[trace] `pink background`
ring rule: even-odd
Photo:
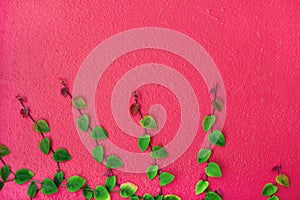
[[[4,1],[0,2],[1,31],[0,44],[0,85],[0,107],[1,143],[5,144],[12,150],[12,154],[4,158],[14,171],[24,166],[35,172],[35,179],[51,178],[56,170],[56,165],[49,156],[43,156],[38,149],[37,144],[41,137],[32,131],[32,122],[19,116],[20,105],[15,98],[15,94],[25,94],[29,100],[28,104],[34,117],[47,119],[51,128],[50,135],[54,149],[61,147],[67,148],[72,156],[72,161],[62,164],[63,171],[69,176],[76,174],[85,177],[91,186],[104,183],[103,171],[104,167],[95,162],[80,140],[74,124],[70,102],[59,94],[61,77],[66,78],[72,88],[77,73],[83,61],[93,48],[106,39],[120,32],[133,28],[153,26],[172,29],[186,34],[201,44],[211,56],[222,75],[227,95],[227,108],[226,119],[223,131],[226,136],[227,144],[225,148],[214,148],[212,159],[222,165],[223,177],[219,179],[210,179],[211,187],[222,191],[224,199],[267,199],[260,196],[263,185],[274,180],[276,174],[270,171],[273,165],[283,164],[283,172],[289,175],[291,182],[290,189],[279,187],[278,196],[284,200],[296,200],[300,198],[300,152],[298,147],[300,123],[299,63],[300,31],[299,26],[300,12],[300,1],[262,1],[253,3],[242,1],[175,1],[105,1],[84,3],[79,1],[58,1],[50,3],[45,1]],[[184,75],[193,87],[199,100],[201,118],[210,111],[209,94],[202,78],[185,60],[175,55],[156,50],[143,50],[124,55],[115,61],[104,74],[98,86],[96,100],[98,118],[108,131],[112,142],[125,149],[138,152],[135,138],[123,133],[114,122],[111,112],[110,101],[114,85],[118,79],[132,67],[151,62],[163,63],[174,68]],[[172,184],[164,187],[164,194],[174,193],[185,199],[200,199],[194,195],[194,187],[204,171],[205,166],[196,164],[196,155],[204,138],[204,132],[199,128],[197,136],[188,150],[175,162],[163,169],[175,174],[176,178]],[[165,127],[153,139],[154,144],[167,144],[174,135],[173,130],[177,130],[180,117],[178,112],[179,106],[174,95],[162,86],[146,85],[138,89],[142,93],[143,112],[147,113],[150,105],[159,103],[166,108],[168,117]],[[138,194],[142,195],[147,192],[154,195],[157,191],[157,180],[148,181],[145,174],[134,174],[122,172],[116,172],[120,183],[130,181],[140,186]],[[0,199],[28,199],[26,195],[27,187],[8,182],[0,193]],[[80,199],[81,193],[69,193],[60,188],[59,193],[51,196],[38,194],[38,199]],[[117,195],[113,195],[111,199],[118,199]]]

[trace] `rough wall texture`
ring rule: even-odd
[[[212,179],[211,187],[223,192],[224,199],[265,199],[260,195],[263,184],[274,180],[275,174],[269,171],[275,164],[282,164],[284,172],[290,176],[292,186],[288,189],[280,188],[278,195],[284,200],[298,200],[300,196],[300,158],[299,143],[300,95],[299,91],[300,71],[299,53],[300,35],[300,6],[299,1],[194,1],[188,0],[148,1],[39,1],[1,0],[0,5],[0,68],[0,114],[1,135],[0,142],[10,147],[12,154],[5,159],[14,171],[21,167],[26,167],[35,172],[35,178],[40,179],[53,176],[57,166],[49,157],[41,155],[36,145],[40,138],[32,129],[32,123],[19,115],[20,107],[14,96],[19,93],[26,95],[29,100],[28,105],[36,118],[41,117],[49,121],[51,128],[50,134],[54,148],[63,147],[67,148],[73,157],[72,161],[61,165],[67,176],[77,174],[87,178],[91,187],[104,182],[103,172],[104,168],[95,163],[79,139],[73,120],[70,103],[59,94],[60,85],[59,78],[63,77],[67,79],[71,87],[81,64],[90,51],[101,42],[112,35],[132,28],[152,26],[168,28],[184,33],[199,42],[208,52],[216,63],[223,78],[227,95],[227,115],[224,130],[227,141],[226,149],[214,148],[213,159],[221,164],[224,176],[219,179]],[[175,67],[184,74],[194,87],[200,103],[201,117],[209,111],[209,95],[201,77],[194,75],[185,61],[171,55],[164,56],[164,52],[157,52],[149,50],[126,55],[113,63],[102,79],[106,84],[99,84],[97,91],[107,94],[96,98],[98,116],[111,134],[111,140],[118,145],[132,151],[137,151],[136,139],[122,133],[114,123],[110,110],[111,87],[126,70],[132,66],[152,61]],[[164,189],[165,193],[176,193],[184,199],[200,199],[194,195],[194,186],[204,170],[204,165],[196,165],[196,155],[205,134],[199,129],[198,134],[193,143],[180,159],[165,168],[176,175],[175,181]],[[166,144],[172,136],[172,130],[177,129],[179,116],[177,112],[178,104],[170,92],[161,87],[148,86],[140,87],[146,112],[149,105],[156,103],[165,104],[170,118],[162,132],[155,137],[154,141]],[[148,181],[144,174],[139,175],[121,172],[116,172],[121,183],[130,180],[140,186],[139,195],[148,192],[153,194],[157,193],[157,181]],[[0,193],[0,199],[26,199],[26,186],[17,186],[9,182]],[[52,196],[38,195],[38,199],[81,199],[81,193],[67,193],[63,188],[59,193]],[[112,199],[119,199],[114,194]]]

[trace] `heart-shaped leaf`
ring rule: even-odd
[[[135,196],[130,196],[130,200],[140,200],[140,198],[139,197],[134,195]]]
[[[149,115],[145,115],[140,121],[140,125],[144,128],[147,129],[151,129],[156,130],[157,128],[156,122],[154,118],[153,117]]]
[[[37,187],[35,183],[34,182],[30,182],[32,183],[28,186],[27,193],[27,194],[31,199],[35,197],[37,192]]]
[[[222,175],[221,170],[218,164],[214,162],[209,162],[205,170],[207,176],[212,177],[221,177]]]
[[[160,185],[163,186],[164,186],[171,183],[174,179],[175,178],[174,175],[171,174],[167,172],[164,172],[160,174],[159,177]]]
[[[164,198],[162,199],[167,200],[181,200],[181,198],[175,195],[171,194],[164,196]]]
[[[34,175],[35,174],[31,171],[27,169],[23,168],[15,172],[16,175],[14,179],[15,183],[17,184],[21,184],[25,183],[31,179]]]
[[[10,150],[4,145],[0,144],[0,157],[2,157],[6,156],[10,154]]]
[[[264,187],[262,191],[262,196],[270,196],[276,193],[278,189],[279,188],[271,183],[267,183]]]
[[[116,156],[109,156],[106,161],[106,167],[111,168],[109,169],[114,169],[119,168],[123,166],[123,164],[120,158]]]
[[[216,99],[212,101],[213,108],[215,108],[217,110],[221,112],[223,108],[223,104],[221,100],[217,99]]]
[[[202,127],[203,125],[204,132],[208,132],[212,127],[214,124],[216,119],[215,115],[206,115],[203,120],[202,123]]]
[[[76,97],[72,99],[72,105],[74,108],[81,109],[86,109],[87,107],[86,103],[84,99],[80,97]]]
[[[208,188],[209,184],[209,182],[208,181],[200,180],[196,185],[196,195],[198,195],[202,193]]]
[[[158,166],[156,165],[150,165],[147,169],[147,173],[146,171],[148,179],[151,180],[155,178],[158,172]]]
[[[110,176],[106,178],[105,185],[106,189],[110,192],[112,191],[116,184],[116,176]]]
[[[89,187],[91,186],[86,185],[85,186],[82,190],[82,194],[85,199],[88,200],[92,199],[93,195],[93,190]]]
[[[124,198],[128,198],[133,195],[134,195],[138,188],[139,187],[134,184],[129,182],[127,182],[122,184],[121,183],[120,190],[120,196]]]
[[[276,178],[276,182],[280,185],[285,187],[289,187],[290,185],[289,179],[287,175],[283,174],[279,174]]]
[[[110,196],[109,192],[107,190],[104,186],[100,185],[96,186],[94,193],[94,196],[95,200],[109,200],[111,199]]]
[[[163,200],[163,195],[157,195],[153,198],[156,200]]]
[[[214,130],[213,132],[208,135],[208,139],[210,143],[215,144],[217,146],[225,146],[225,139],[223,133],[218,130]]]
[[[279,200],[279,197],[275,195],[273,196],[268,198],[267,200]]]
[[[105,129],[99,126],[95,126],[97,127],[94,127],[90,134],[90,137],[95,140],[100,140],[108,138],[108,135]]]
[[[58,162],[62,162],[71,160],[71,158],[70,154],[67,152],[68,151],[62,148],[58,148],[60,149],[57,149],[54,153],[52,157],[54,161]]]
[[[210,191],[211,192],[207,192],[205,197],[204,200],[222,200],[222,199],[217,193]]]
[[[89,125],[89,117],[87,115],[83,115],[79,117],[76,121],[78,127],[81,131],[86,132],[87,132]]]
[[[155,159],[159,159],[164,158],[168,156],[168,153],[163,147],[159,146],[155,146],[152,148],[152,152],[150,153],[151,157]]]
[[[58,171],[60,172],[55,173],[54,178],[54,183],[57,185],[55,186],[59,186],[62,182],[64,178],[64,173],[62,171]]]
[[[50,179],[49,178],[45,178],[42,183],[41,190],[42,193],[48,195],[54,194],[54,193],[58,192],[58,189],[54,182]]]
[[[48,138],[43,138],[39,143],[39,147],[42,152],[47,155],[49,153],[50,149],[50,139]]]
[[[41,119],[40,119],[36,121],[33,127],[34,130],[39,133],[45,133],[50,132],[50,129],[48,124],[45,120]]]
[[[145,135],[141,135],[138,140],[138,145],[141,151],[143,152],[149,147],[150,141],[150,135],[146,134]]]
[[[96,146],[92,151],[93,158],[98,162],[101,163],[103,159],[104,153],[103,147],[101,146]]]
[[[6,165],[4,166],[0,169],[0,174],[3,181],[6,181],[9,176],[11,171],[10,172],[10,167]]]
[[[87,181],[83,178],[79,176],[75,175],[76,176],[70,176],[72,177],[68,178],[67,183],[67,188],[69,192],[75,192],[79,190],[83,187],[86,182]]]
[[[144,200],[154,200],[154,197],[150,194],[144,194],[143,199]]]
[[[211,151],[210,149],[202,148],[198,153],[198,164],[200,164],[207,161],[211,155]]]

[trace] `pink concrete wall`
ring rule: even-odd
[[[86,56],[100,43],[115,34],[133,28],[154,26],[176,30],[189,36],[201,44],[212,57],[222,76],[226,90],[227,100],[227,108],[226,119],[223,131],[226,136],[227,144],[225,148],[215,148],[212,159],[220,163],[224,176],[219,179],[211,179],[211,187],[221,190],[225,199],[267,199],[261,196],[261,190],[264,184],[274,180],[275,174],[269,170],[276,164],[283,164],[283,171],[289,175],[291,182],[290,189],[280,188],[277,195],[284,200],[298,200],[300,196],[300,156],[299,145],[300,96],[299,89],[300,73],[299,66],[300,28],[299,30],[300,8],[299,1],[197,1],[186,0],[154,1],[101,1],[97,2],[67,1],[39,1],[1,0],[0,5],[0,47],[0,77],[0,120],[1,132],[0,143],[4,143],[12,150],[12,154],[5,158],[14,171],[24,166],[35,172],[35,178],[40,179],[53,176],[57,167],[50,157],[44,156],[39,152],[37,145],[40,138],[32,129],[31,121],[23,119],[19,114],[20,106],[14,96],[19,93],[26,95],[29,100],[28,105],[36,118],[41,117],[47,119],[51,127],[50,135],[54,148],[66,147],[74,158],[61,166],[68,176],[75,174],[85,177],[92,187],[104,182],[103,172],[104,167],[95,162],[80,140],[73,122],[72,110],[68,101],[59,94],[60,87],[59,78],[64,76],[72,89],[78,70]],[[125,55],[112,64],[101,79],[105,84],[98,84],[97,93],[105,92],[105,96],[98,95],[95,102],[99,119],[109,132],[111,141],[125,149],[137,152],[136,140],[120,131],[114,121],[111,113],[110,102],[113,87],[117,80],[133,66],[151,62],[157,62],[174,67],[188,79],[195,90],[200,105],[201,117],[210,112],[209,97],[206,86],[201,76],[195,74],[188,62],[173,55],[153,50],[144,50]],[[180,159],[164,169],[176,175],[175,181],[164,188],[165,194],[174,193],[185,199],[200,199],[194,195],[194,187],[204,170],[204,165],[197,165],[195,158],[204,138],[204,132],[199,129],[198,134],[193,143]],[[175,96],[163,87],[148,85],[138,89],[143,95],[144,113],[151,104],[160,103],[166,108],[168,115],[165,128],[154,137],[154,143],[167,144],[173,136],[172,131],[177,129],[180,115],[175,111],[179,109]],[[116,172],[120,182],[131,181],[140,186],[139,193],[157,193],[157,181],[148,181],[145,174],[138,175],[124,172]],[[26,187],[8,183],[0,193],[0,199],[26,199]],[[60,188],[59,193],[51,196],[38,194],[38,199],[80,199],[81,192],[71,194]],[[119,199],[115,194],[111,199]]]

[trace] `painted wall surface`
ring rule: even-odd
[[[267,199],[261,196],[261,191],[265,183],[274,181],[276,173],[270,171],[273,166],[279,164],[283,165],[283,172],[289,175],[291,182],[290,189],[279,187],[278,196],[284,200],[300,200],[300,153],[299,148],[300,112],[300,22],[300,2],[291,0],[279,1],[206,1],[180,0],[85,1],[41,1],[1,0],[0,5],[0,111],[1,143],[7,145],[13,153],[4,158],[14,171],[23,167],[30,169],[35,172],[35,179],[51,178],[56,170],[56,163],[48,156],[44,156],[38,149],[39,135],[33,131],[31,121],[20,116],[20,105],[15,98],[16,94],[25,95],[29,100],[27,104],[35,118],[44,118],[49,122],[51,129],[50,137],[54,148],[64,147],[69,150],[73,160],[62,164],[63,171],[69,176],[76,174],[85,177],[92,187],[104,183],[104,166],[97,164],[81,141],[74,123],[70,101],[60,95],[60,78],[66,78],[72,91],[77,73],[84,60],[93,49],[104,40],[116,34],[133,28],[150,27],[159,27],[178,31],[192,38],[204,47],[215,63],[223,79],[226,92],[226,117],[223,130],[227,143],[225,148],[214,148],[212,158],[222,166],[223,178],[210,179],[211,188],[221,190],[225,200],[234,200]],[[108,131],[111,142],[128,151],[138,152],[137,139],[123,132],[116,123],[112,114],[111,101],[113,88],[119,79],[130,69],[146,63],[160,63],[175,69],[189,81],[195,92],[198,101],[201,118],[210,112],[210,95],[203,79],[185,59],[168,52],[152,49],[133,51],[120,57],[112,63],[100,79],[96,92],[95,103],[98,119]],[[196,156],[206,135],[199,126],[195,139],[179,159],[163,169],[176,175],[174,182],[164,188],[164,194],[174,193],[186,200],[201,199],[194,195],[194,186],[203,174],[205,165],[197,165]],[[180,123],[180,106],[174,94],[162,85],[148,84],[137,88],[142,95],[143,112],[148,114],[150,105],[159,104],[165,108],[167,118],[162,129],[153,138],[153,144],[167,145],[175,135]],[[130,181],[140,186],[138,194],[142,195],[147,192],[153,194],[157,194],[158,180],[148,181],[146,175],[116,171],[120,183]],[[20,186],[11,182],[6,184],[0,194],[0,199],[27,199],[27,184]],[[37,199],[81,199],[81,192],[69,193],[63,188],[57,194],[50,196],[38,194]],[[132,100],[120,99],[120,102],[128,101],[128,107]],[[131,81],[139,80],[140,76],[134,76]],[[119,199],[118,195],[113,194],[111,199]],[[132,123],[137,123],[138,119],[133,119]]]

